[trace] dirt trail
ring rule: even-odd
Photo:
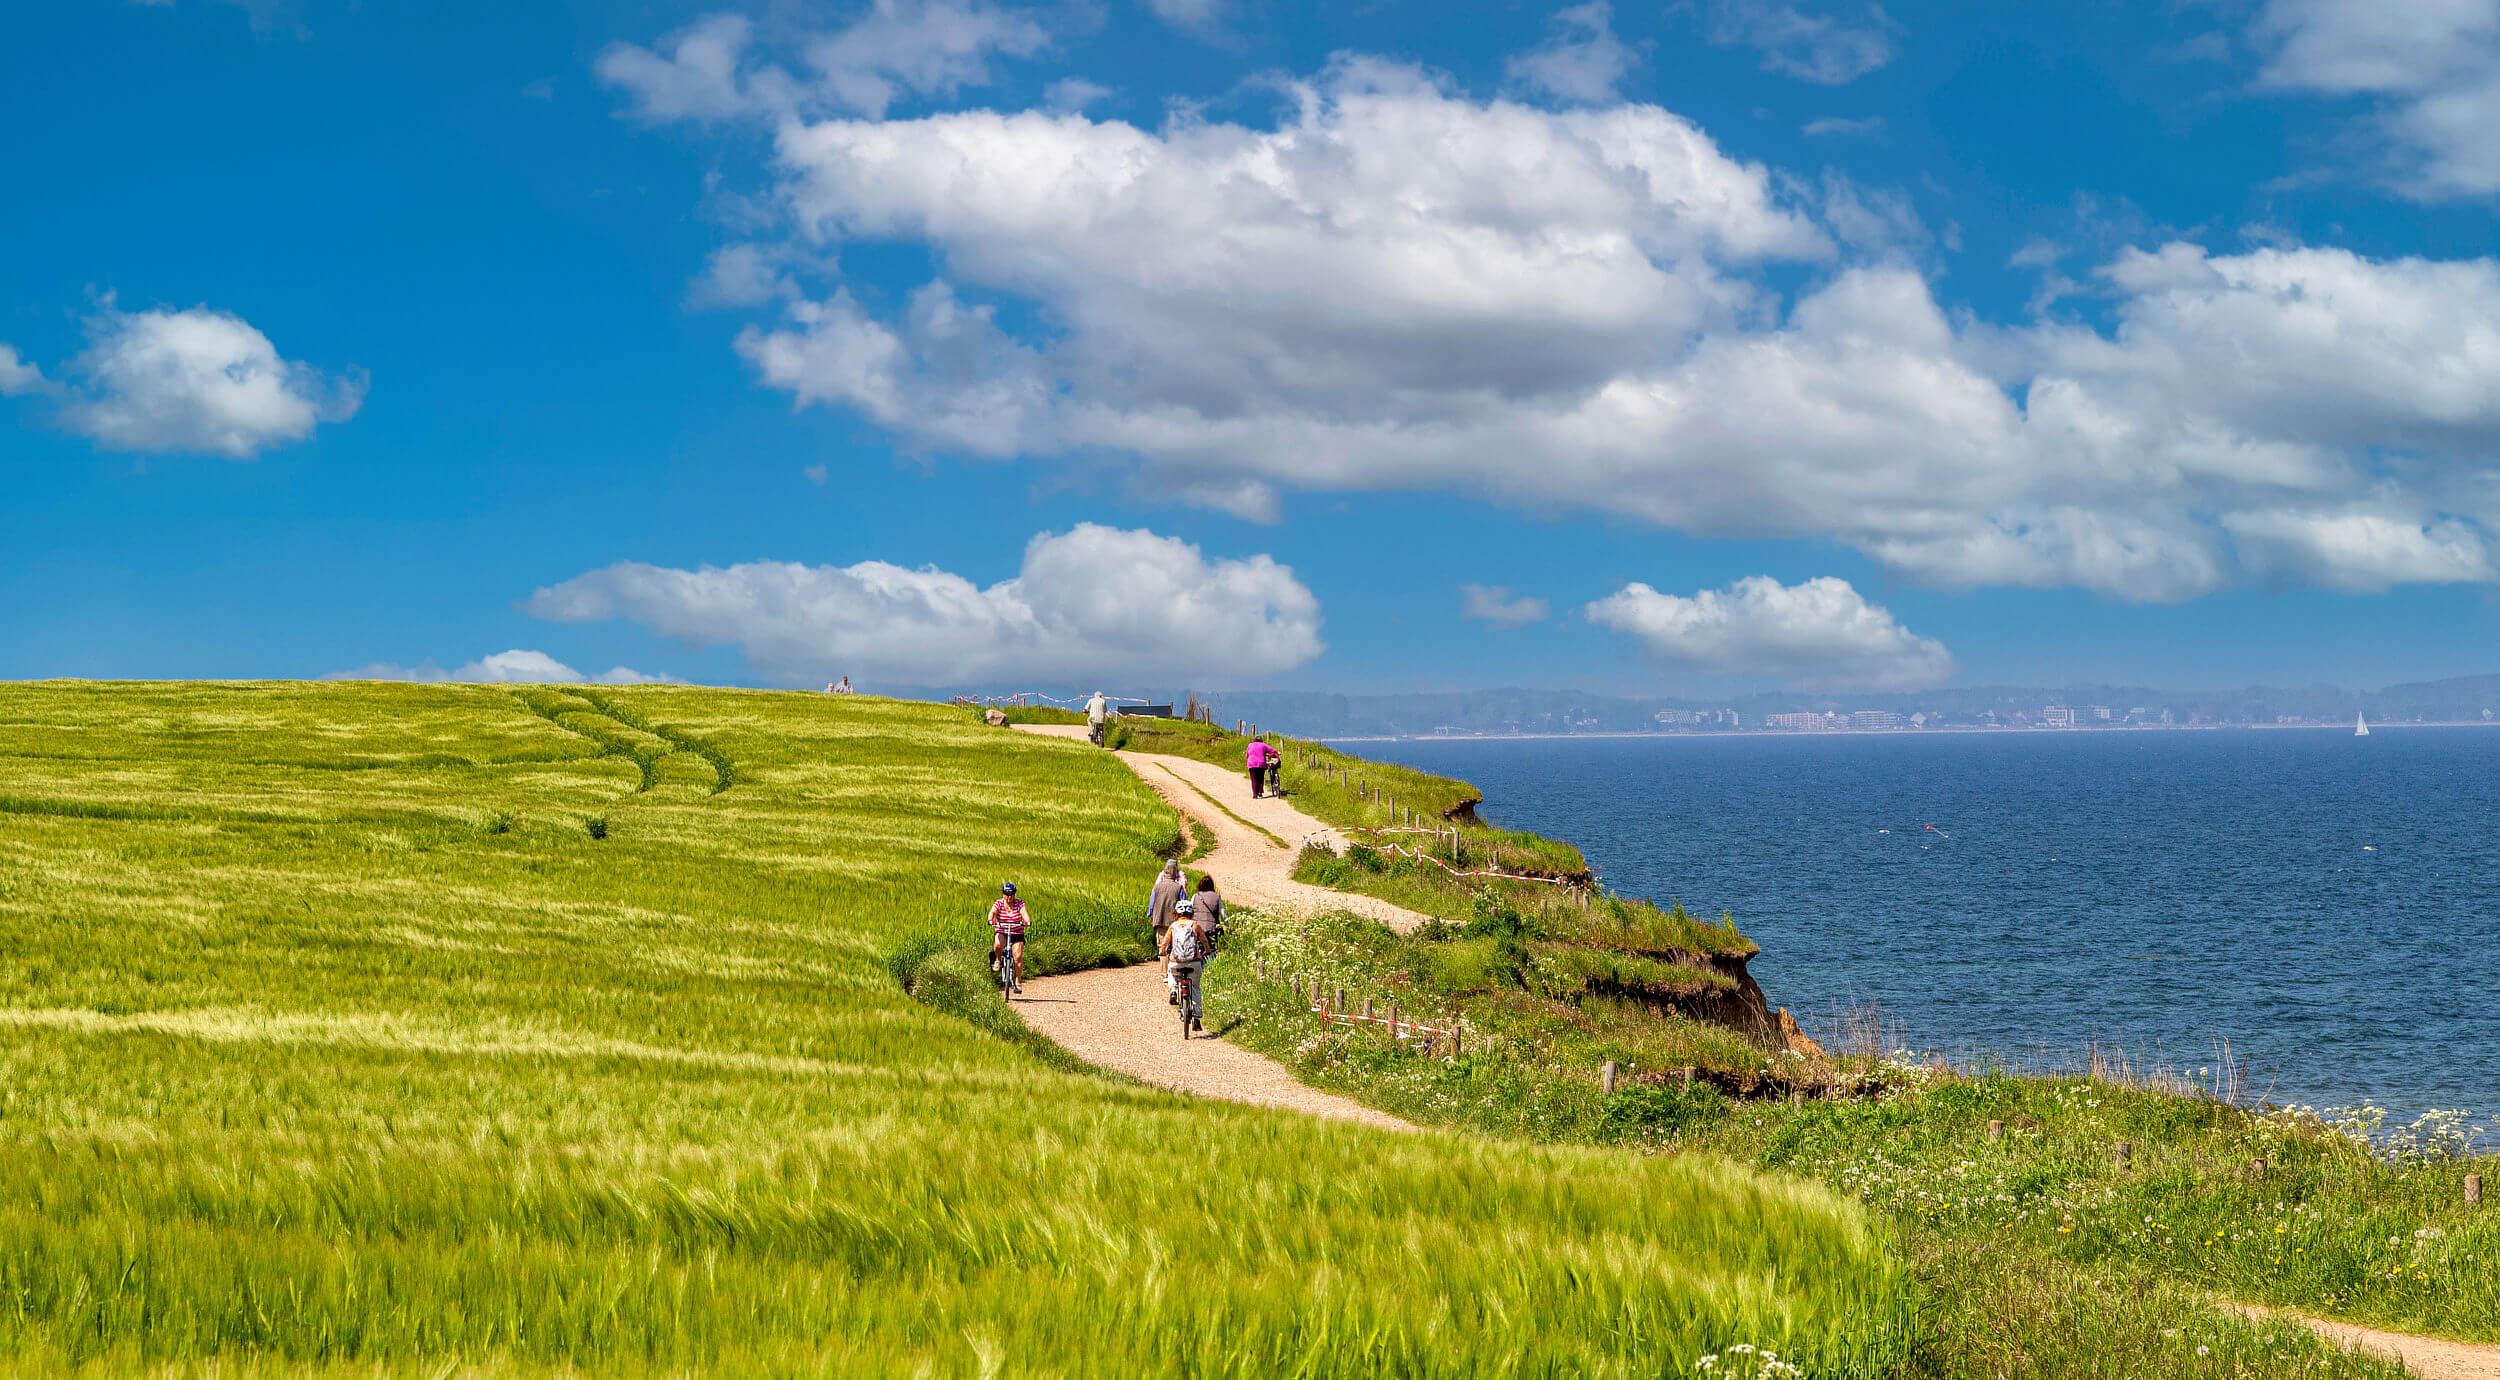
[[[2424,1380],[2500,1380],[2500,1346],[2472,1344],[2398,1333],[2226,1301],[2217,1306],[2257,1320],[2280,1319],[2300,1323],[2334,1345],[2396,1361]]]
[[[1174,755],[1122,752],[1116,755],[1199,830],[1212,833],[1217,846],[1191,868],[1213,875],[1228,901],[1264,910],[1310,913],[1325,909],[1347,910],[1405,932],[1424,922],[1425,915],[1391,903],[1296,881],[1290,876],[1299,847],[1307,839],[1344,847],[1341,832],[1292,806],[1288,798],[1250,796],[1246,773]],[[1080,725],[1016,725],[1019,732],[1084,741],[1087,731]],[[1149,877],[1138,882],[1141,909]]]
[[[1182,1042],[1158,966],[1093,971],[1028,981],[1014,1008],[1030,1027],[1090,1062],[1178,1091],[1406,1130],[1420,1129],[1410,1123],[1302,1084],[1278,1063],[1215,1038]],[[1328,908],[1353,910],[1406,932],[1426,917],[1400,906],[1295,881],[1289,876],[1296,850],[1308,838],[1343,848],[1344,835],[1277,798],[1251,798],[1245,774],[1175,755],[1122,752],[1118,756],[1198,829],[1212,832],[1218,843],[1196,866],[1216,876],[1225,896],[1258,908],[1303,911]],[[2305,1325],[2330,1343],[2394,1360],[2425,1380],[2500,1380],[2500,1348],[2396,1333],[2223,1301],[2217,1305],[2253,1318],[2281,1317]],[[1016,725],[1022,732],[1084,741],[1086,729],[1074,725]]]
[[[1028,979],[1012,1006],[1029,1027],[1085,1060],[1173,1090],[1400,1130],[1418,1130],[1409,1122],[1303,1085],[1281,1064],[1218,1038],[1182,1039],[1159,964]],[[1271,910],[1308,912],[1323,907],[1351,910],[1406,931],[1426,918],[1408,909],[1295,881],[1289,876],[1297,849],[1306,837],[1338,838],[1333,830],[1277,798],[1251,799],[1246,775],[1190,759],[1160,754],[1120,753],[1121,760],[1191,821],[1192,828],[1214,836],[1215,848],[1192,866],[1216,878],[1222,895],[1235,904]],[[1082,726],[1018,725],[1025,733],[1084,740]],[[1137,878],[1140,909],[1150,877]]]
[[[1281,1064],[1218,1038],[1182,1039],[1159,966],[1143,965],[1029,979],[1011,1005],[1028,1026],[1085,1060],[1173,1090],[1398,1130],[1420,1129],[1400,1119],[1302,1084]]]

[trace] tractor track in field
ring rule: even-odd
[[[655,724],[616,706],[607,696],[580,687],[569,686],[556,690],[512,690],[512,697],[532,714],[601,748],[601,756],[621,757],[635,764],[641,779],[630,795],[644,795],[659,784],[659,763],[666,758],[682,754],[704,763],[714,779],[705,794],[716,797],[736,783],[736,763],[717,747],[682,731]],[[629,739],[562,722],[566,714],[584,714],[660,740],[666,748],[653,753]]]

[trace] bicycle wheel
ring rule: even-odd
[[[1185,1042],[1191,1038],[1192,1017],[1191,1013],[1196,1001],[1195,979],[1193,975],[1185,971],[1179,976],[1179,990],[1180,1000],[1178,1007],[1181,1033]]]

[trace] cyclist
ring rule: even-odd
[[[994,933],[990,965],[993,974],[998,972],[1003,958],[1013,957],[1018,979],[1011,990],[1019,993],[1026,933],[1031,921],[1024,904],[1017,895],[1016,885],[1010,882],[1002,885],[1000,898],[989,908],[988,919]]]
[[[1089,727],[1089,737],[1092,744],[1098,747],[1103,746],[1108,710],[1108,704],[1104,693],[1098,689],[1086,703],[1085,710]]]
[[[1202,994],[1200,986],[1206,963],[1212,952],[1212,942],[1194,915],[1194,902],[1185,896],[1177,904],[1175,917],[1169,931],[1167,951],[1169,972],[1176,987],[1175,1000],[1182,1007],[1185,1037],[1192,1031],[1205,1033],[1200,1019]]]

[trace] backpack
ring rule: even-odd
[[[1170,952],[1172,960],[1178,963],[1194,963],[1202,961],[1206,956],[1195,923],[1184,925],[1176,920],[1173,927]]]

